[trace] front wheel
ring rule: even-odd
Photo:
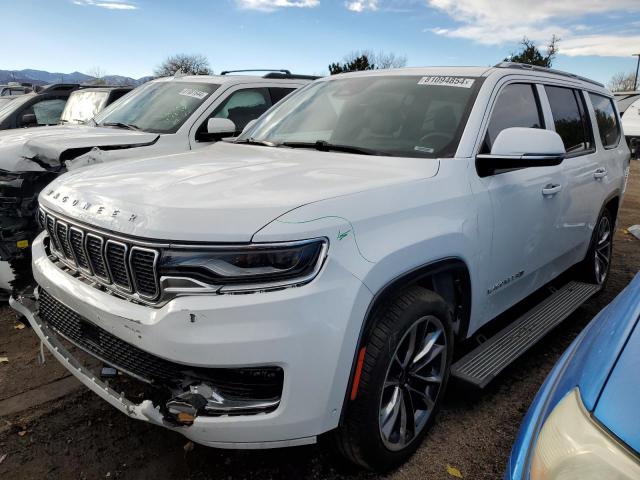
[[[366,344],[366,349],[356,396],[347,406],[345,419],[337,434],[339,450],[350,460],[368,469],[382,471],[398,467],[414,452],[433,423],[441,402],[448,379],[453,350],[453,338],[451,326],[451,313],[447,304],[439,295],[419,287],[410,287],[407,291],[394,299],[376,316]]]
[[[581,265],[581,279],[587,282],[602,286],[604,286],[608,278],[612,254],[612,249],[614,230],[614,223],[612,215],[608,209],[604,209],[597,223],[592,236],[591,244],[586,256]]]

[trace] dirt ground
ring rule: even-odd
[[[0,479],[96,479],[101,478],[152,479],[270,479],[274,478],[355,479],[379,478],[373,474],[357,470],[342,462],[334,453],[327,439],[321,439],[318,445],[288,449],[252,452],[215,450],[192,444],[178,434],[127,418],[85,389],[50,356],[44,366],[37,363],[38,342],[30,328],[20,329],[10,308],[0,307]],[[625,227],[640,223],[640,162],[633,162],[630,180],[615,238],[614,257],[610,280],[605,291],[585,304],[549,336],[510,367],[483,392],[472,395],[450,387],[437,423],[419,450],[405,466],[385,477],[393,479],[453,479],[446,467],[455,467],[467,479],[497,479],[502,477],[512,443],[529,404],[547,374],[562,352],[592,317],[628,284],[640,267],[640,241],[624,231]],[[2,362],[1,357],[8,357],[8,362]]]

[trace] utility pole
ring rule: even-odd
[[[640,68],[640,54],[634,54],[631,56],[634,56],[638,57],[637,65],[634,80],[634,86],[633,90],[636,91],[637,89],[637,85],[638,75]]]

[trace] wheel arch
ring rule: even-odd
[[[375,293],[367,309],[360,331],[354,352],[346,391],[340,418],[340,424],[342,424],[354,384],[359,354],[368,335],[371,330],[376,313],[384,306],[385,301],[410,285],[419,285],[440,295],[451,306],[455,341],[466,338],[470,320],[472,295],[472,287],[470,274],[468,266],[460,257],[447,257],[418,267],[405,272],[391,280]]]

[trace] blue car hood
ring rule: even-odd
[[[638,375],[640,371],[640,328],[635,321],[635,327],[629,338],[608,379],[597,402],[594,414],[599,421],[636,452],[640,452],[640,417],[638,410],[640,399],[640,381]],[[640,293],[637,293],[636,304],[640,304]]]

